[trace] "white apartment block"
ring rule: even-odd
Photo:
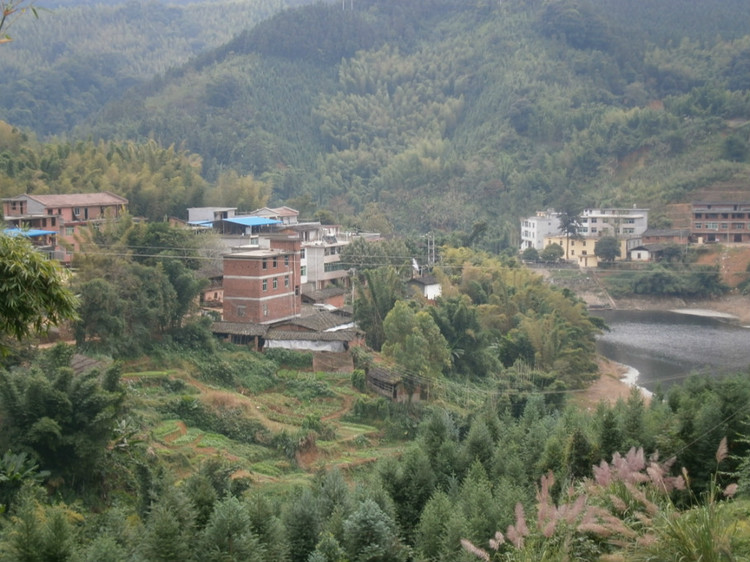
[[[648,209],[634,208],[613,208],[585,209],[580,216],[580,225],[578,231],[580,236],[588,238],[611,236],[619,238],[633,238],[639,236],[648,229]]]
[[[539,212],[534,216],[522,219],[521,224],[521,251],[530,248],[534,248],[540,252],[544,247],[544,241],[546,237],[555,235],[560,233],[560,223],[559,214],[550,209],[546,211]]]

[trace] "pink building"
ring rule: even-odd
[[[118,218],[127,208],[128,200],[117,195],[107,192],[98,193],[43,195],[22,194],[15,197],[3,199],[3,216],[7,226],[24,229],[36,229],[57,232],[54,257],[65,263],[69,263],[74,252],[78,250],[77,236],[84,228]]]

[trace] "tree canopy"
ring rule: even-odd
[[[41,332],[66,320],[70,320],[76,317],[77,300],[68,287],[68,281],[64,271],[58,263],[50,260],[34,248],[29,241],[20,234],[16,236],[0,234],[0,333],[21,340],[36,332]],[[0,343],[0,350],[6,349]]]

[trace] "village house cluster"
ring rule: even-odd
[[[314,368],[321,370],[352,370],[351,346],[361,345],[363,336],[354,323],[351,307],[346,306],[346,297],[351,291],[350,267],[340,259],[344,248],[358,237],[370,242],[381,239],[377,233],[356,233],[315,221],[300,221],[299,212],[289,207],[263,208],[241,215],[232,207],[188,208],[186,219],[170,219],[171,224],[201,232],[216,232],[222,245],[222,269],[208,275],[210,282],[200,298],[203,311],[214,315],[213,331],[218,337],[259,350],[281,348],[314,352]],[[615,237],[621,245],[620,258],[643,262],[657,258],[667,245],[695,243],[750,243],[750,202],[704,202],[690,204],[686,227],[656,230],[648,227],[649,209],[639,208],[586,208],[577,218],[574,235],[564,234],[560,213],[550,209],[521,220],[521,251],[531,247],[539,251],[553,243],[562,246],[565,259],[582,267],[597,267],[595,244],[603,236]],[[127,210],[128,200],[108,192],[80,194],[38,195],[23,194],[3,200],[4,233],[28,237],[38,249],[68,266],[79,249],[81,234],[88,228],[98,228],[107,221],[118,220]],[[405,395],[400,375],[381,366],[368,373],[367,382],[371,389],[396,400],[416,399]],[[441,286],[433,276],[416,274],[408,285],[430,301],[440,296]]]
[[[680,218],[680,227],[664,229],[648,228],[649,209],[635,207],[629,208],[619,208],[613,207],[584,209],[578,217],[573,234],[564,232],[561,213],[554,210],[541,211],[532,216],[521,219],[521,251],[531,248],[541,251],[551,244],[557,244],[564,250],[563,259],[585,268],[597,267],[599,261],[595,253],[596,242],[603,237],[615,237],[621,246],[618,260],[645,261],[658,260],[667,246],[678,245],[717,243],[730,244],[750,243],[750,203],[729,200],[721,202],[700,201],[691,203]]]

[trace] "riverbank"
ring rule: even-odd
[[[614,307],[621,310],[658,310],[671,311],[704,316],[712,316],[734,320],[743,325],[750,326],[750,296],[735,294],[730,294],[721,297],[706,299],[690,299],[659,297],[636,297],[613,299]]]
[[[719,318],[727,321],[750,327],[750,297],[735,294],[713,299],[692,299],[644,297],[613,299],[611,308],[619,310],[664,311]],[[632,388],[633,381],[627,380],[628,367],[600,357],[598,361],[599,367],[599,377],[578,398],[576,404],[591,410],[599,401],[614,403],[621,398],[626,399]]]
[[[633,383],[627,379],[628,367],[598,355],[597,360],[599,377],[588,387],[573,398],[574,404],[587,410],[594,410],[600,402],[615,404],[619,399],[626,400],[632,391]],[[649,397],[644,394],[644,398],[647,402]]]

